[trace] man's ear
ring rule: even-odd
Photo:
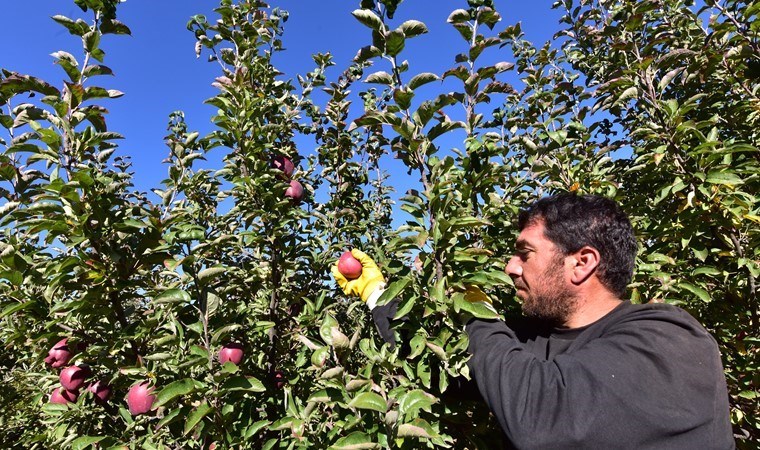
[[[593,275],[600,262],[600,255],[597,249],[589,246],[584,246],[572,255],[573,259],[573,264],[571,276],[571,282],[576,285],[579,285],[586,281],[591,275]]]

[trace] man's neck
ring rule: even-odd
[[[565,322],[563,326],[567,328],[580,328],[594,323],[608,314],[623,302],[622,300],[606,291],[602,296],[583,296],[577,303],[575,311]]]

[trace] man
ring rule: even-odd
[[[635,305],[621,299],[633,273],[637,245],[629,220],[614,202],[603,197],[562,194],[540,200],[519,214],[516,252],[505,268],[515,285],[525,316],[507,322],[471,319],[466,327],[470,342],[470,371],[482,395],[514,448],[548,448],[717,449],[734,448],[730,423],[727,391],[717,344],[696,320],[679,308],[664,304]],[[369,257],[357,251],[368,275],[349,282],[336,273],[337,281],[347,294],[359,295],[366,301],[375,301],[382,291],[383,276]],[[372,308],[376,323],[381,330],[395,304]],[[489,302],[486,296],[479,290],[467,293],[471,300]],[[384,332],[383,337],[390,342],[393,337]]]

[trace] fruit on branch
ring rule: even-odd
[[[49,350],[48,355],[45,359],[45,363],[53,368],[59,368],[65,366],[70,360],[73,357],[74,353],[68,346],[68,338],[64,338],[58,342]]]
[[[419,255],[417,255],[414,260],[413,263],[413,265],[414,269],[420,272],[422,271],[423,267],[423,263]]]
[[[148,413],[151,409],[156,399],[156,396],[152,395],[154,388],[150,386],[149,381],[143,381],[132,386],[128,392],[127,397],[127,403],[129,411],[133,416]]]
[[[341,274],[345,277],[350,280],[355,279],[360,277],[362,273],[362,265],[360,261],[353,257],[350,251],[346,251],[340,256],[338,263],[338,269]]]
[[[275,370],[270,375],[272,382],[275,388],[281,389],[287,384],[287,380],[283,371],[279,370]]]
[[[272,160],[271,167],[282,171],[285,176],[289,179],[294,173],[295,167],[292,161],[286,157],[281,155],[276,155]]]
[[[222,347],[219,352],[218,356],[220,364],[224,364],[229,361],[236,365],[239,365],[243,359],[244,355],[244,349],[242,345],[238,343],[229,343]]]
[[[91,374],[91,370],[86,366],[82,366],[72,365],[62,370],[59,377],[61,385],[67,390],[71,391],[75,391],[82,387],[87,379]]]
[[[58,387],[51,394],[49,400],[50,403],[59,404],[65,404],[76,401],[78,397],[78,392],[74,391],[68,391],[62,387]]]
[[[103,380],[99,380],[95,382],[90,384],[87,389],[93,393],[96,402],[105,403],[110,399],[113,393],[112,387]]]
[[[290,180],[290,185],[285,192],[285,196],[289,198],[296,203],[300,203],[304,196],[304,190],[302,184],[295,180]]]

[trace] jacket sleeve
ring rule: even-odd
[[[371,313],[377,330],[385,342],[389,344],[391,348],[395,348],[396,342],[395,337],[391,326],[397,311],[398,301],[399,300],[395,299],[386,304],[377,306],[372,309]]]
[[[654,318],[620,323],[575,350],[561,354],[548,361],[542,360],[524,349],[512,329],[500,321],[472,320],[467,327],[471,357],[469,365],[479,390],[510,440],[519,448],[731,448],[730,423],[715,415],[728,417],[725,387],[717,346],[707,332],[682,323]]]
[[[397,311],[398,301],[399,300],[395,299],[384,305],[376,306],[372,311],[372,317],[378,332],[385,342],[389,344],[391,348],[395,348],[396,342],[393,327],[394,323],[407,321],[406,317],[394,320]],[[449,385],[444,395],[448,398],[454,400],[480,400],[480,396],[475,382],[460,376],[449,379]],[[399,337],[401,340],[399,354],[403,356],[409,354],[410,350],[408,329],[404,328],[399,330]],[[437,385],[440,375],[439,371],[440,367],[432,364],[431,369],[432,385]]]

